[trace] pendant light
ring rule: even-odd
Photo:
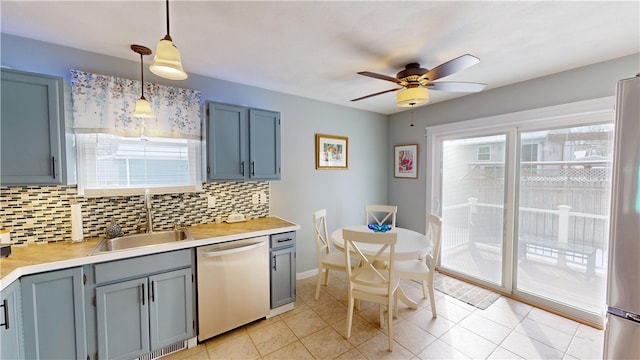
[[[184,70],[181,63],[181,56],[177,48],[173,45],[171,35],[170,37],[169,14],[169,0],[166,0],[166,17],[167,31],[165,37],[158,42],[153,62],[149,70],[158,76],[172,80],[183,80],[189,76]]]
[[[150,103],[145,99],[144,94],[144,80],[143,61],[142,59],[143,55],[151,55],[151,50],[145,46],[137,45],[131,45],[132,50],[140,55],[141,81],[141,97],[136,102],[134,111],[133,116],[139,118],[154,118],[155,115],[151,109]]]

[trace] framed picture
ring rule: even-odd
[[[316,134],[316,169],[348,169],[348,138],[346,137],[322,134]]]
[[[399,178],[417,178],[418,154],[418,144],[410,144],[408,145],[398,145],[394,146],[394,177]]]

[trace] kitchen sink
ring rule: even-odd
[[[92,255],[115,251],[135,248],[139,247],[156,245],[178,241],[189,240],[193,240],[191,233],[186,229],[178,229],[180,230],[162,231],[148,233],[129,235],[110,239],[104,238],[94,247],[90,253]]]

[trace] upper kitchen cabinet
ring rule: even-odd
[[[1,138],[0,181],[1,185],[51,185],[66,184],[65,134],[63,103],[63,78],[6,69],[1,69],[1,116],[0,128]]]
[[[280,112],[256,109],[226,104],[207,102],[206,140],[207,144],[207,181],[234,180],[279,180],[281,175],[280,136]]]

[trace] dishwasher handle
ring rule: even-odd
[[[206,251],[202,252],[200,255],[204,257],[217,257],[237,253],[243,252],[255,249],[264,246],[268,243],[265,241],[261,241],[261,242],[243,246],[233,247],[225,249],[218,249]]]

